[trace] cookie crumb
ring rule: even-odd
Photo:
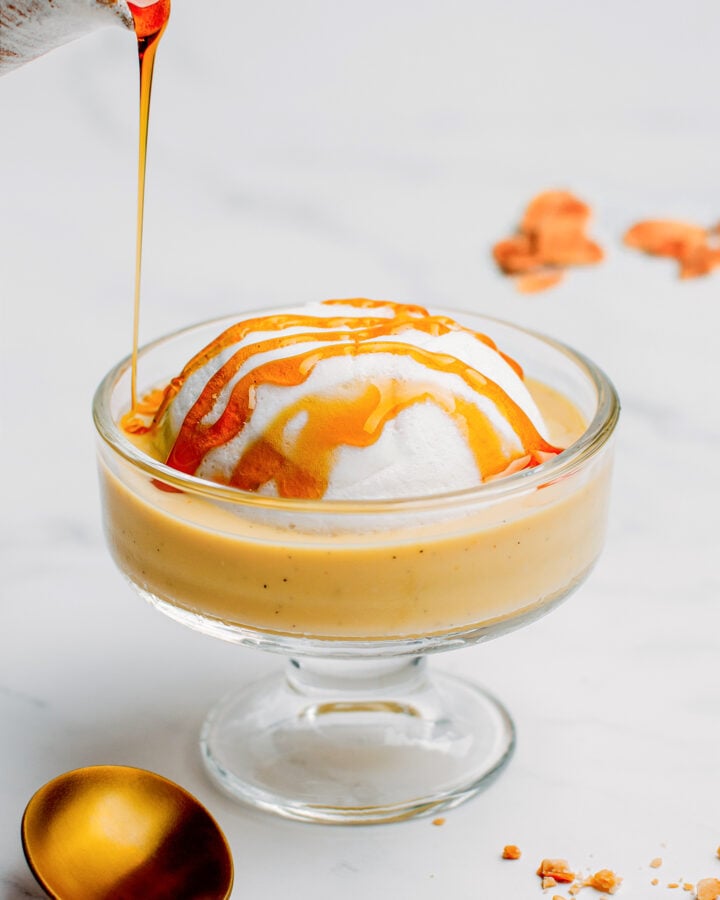
[[[717,900],[720,896],[720,879],[714,878],[706,878],[698,882],[697,887],[697,900]]]
[[[441,826],[445,824],[446,820],[444,817],[438,817],[432,820],[432,824],[435,826]]]
[[[502,858],[508,860],[517,860],[521,858],[521,850],[515,845],[505,845],[502,854]]]
[[[655,886],[660,883],[658,878],[653,878],[650,883],[651,883],[651,885]]]
[[[616,892],[623,879],[616,875],[612,870],[606,869],[601,869],[589,878],[585,880],[584,885],[591,887],[600,892],[604,892],[612,894]]]
[[[691,883],[687,882],[683,883],[683,890],[687,892],[690,892],[694,890],[694,885]]]
[[[667,888],[672,889],[680,888],[678,887],[680,886],[678,882],[670,882],[667,884]]]
[[[652,868],[657,868],[661,867],[662,863],[662,858],[658,857],[656,857],[650,861],[649,866]]]
[[[556,882],[566,883],[571,884],[575,879],[575,874],[569,869],[567,861],[563,859],[551,859],[543,859],[537,871],[537,875],[544,879],[551,878]]]

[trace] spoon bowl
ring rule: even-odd
[[[137,768],[107,765],[82,768],[60,775],[38,790],[26,807],[21,826],[23,850],[32,872],[47,894],[56,900],[122,900],[141,897],[148,900],[228,900],[234,879],[231,852],[221,829],[200,802],[181,787],[156,774]]]

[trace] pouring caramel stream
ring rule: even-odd
[[[170,0],[157,0],[149,5],[127,2],[133,17],[137,39],[140,76],[140,98],[137,211],[135,276],[134,289],[131,378],[131,407],[135,409],[137,402],[137,361],[139,338],[139,321],[145,189],[150,103],[154,64],[159,41],[166,28],[170,13]]]

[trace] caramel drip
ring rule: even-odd
[[[170,0],[158,0],[150,5],[143,5],[127,2],[133,17],[137,39],[140,76],[140,100],[137,213],[136,236],[136,252],[133,321],[131,373],[131,407],[135,409],[137,402],[137,363],[139,336],[139,319],[145,188],[150,102],[154,64],[158,43],[166,27],[170,13]]]
[[[374,300],[366,298],[350,298],[348,299],[330,299],[323,301],[323,305],[339,305],[347,307],[365,309],[390,309],[396,314],[407,314],[415,316],[429,316],[429,311],[420,305],[399,303],[394,301],[384,300]]]
[[[430,315],[427,309],[419,305],[405,304],[389,301],[380,301],[364,298],[353,298],[351,299],[332,299],[323,301],[323,305],[339,305],[357,308],[375,309],[384,308],[393,310],[395,314],[408,314],[414,316],[422,316],[429,317]],[[454,329],[465,331],[474,335],[494,350],[512,367],[519,377],[523,379],[523,371],[519,364],[512,358],[503,353],[487,335],[465,328],[451,318],[442,316],[434,316],[435,320],[451,323]]]
[[[479,470],[485,472],[501,472],[507,467],[508,461],[493,427],[485,415],[473,404],[462,398],[440,392],[432,385],[390,382],[381,387],[372,383],[355,398],[319,397],[304,398],[282,412],[259,439],[250,446],[241,457],[230,480],[230,485],[253,492],[274,479],[279,496],[319,499],[326,495],[336,451],[341,446],[368,447],[379,439],[387,423],[413,404],[429,401],[434,402],[453,418],[474,452]],[[307,419],[295,440],[289,443],[285,437],[285,428],[294,418],[304,413]]]
[[[211,413],[220,393],[230,382],[248,359],[257,353],[274,352],[300,343],[320,341],[357,344],[383,336],[390,336],[411,327],[435,336],[461,328],[454,320],[446,317],[428,317],[420,319],[399,315],[392,319],[348,317],[325,318],[300,315],[281,314],[238,323],[227,330],[189,362],[179,377],[171,382],[155,421],[160,421],[167,407],[186,379],[223,349],[242,340],[254,331],[284,331],[295,327],[334,328],[351,328],[345,331],[331,330],[327,333],[309,331],[277,337],[251,344],[239,349],[211,378],[185,418],[168,463],[184,471],[195,472],[206,452],[228,441],[225,433],[237,434],[244,425],[245,419],[240,421],[235,418],[232,397],[216,428],[204,429],[201,422]],[[491,340],[485,336],[470,332],[485,343]]]
[[[228,347],[240,342],[254,332],[273,332],[296,328],[327,329],[331,331],[341,328],[355,327],[360,330],[385,325],[392,320],[375,317],[321,317],[296,314],[279,314],[253,318],[241,321],[228,328],[192,358],[183,369],[179,376],[173,379],[168,387],[169,395],[168,401],[177,393],[188,378]]]
[[[519,378],[524,379],[524,371],[518,362],[508,355],[501,351],[490,337],[484,334],[462,326],[453,319],[446,316],[433,316],[432,319],[437,322],[439,327],[445,326],[449,330],[458,330],[472,335],[478,340],[500,355],[503,360],[515,371]]]
[[[447,316],[430,316],[424,308],[362,298],[354,298],[347,300],[326,300],[323,305],[340,305],[367,309],[390,308],[396,314],[392,317],[354,316],[324,317],[296,314],[280,314],[251,318],[232,325],[194,356],[185,366],[179,375],[172,379],[166,389],[166,395],[157,413],[156,422],[160,421],[171,402],[191,375],[203,367],[228,347],[238,343],[254,332],[277,332],[294,328],[325,329],[329,332],[335,332],[339,329],[348,329],[348,335],[329,334],[312,336],[294,335],[273,345],[265,343],[255,345],[250,352],[241,350],[226,363],[212,380],[212,390],[203,392],[214,400],[213,394],[236,373],[244,361],[253,353],[287,346],[291,343],[306,340],[349,340],[358,341],[382,335],[396,334],[407,328],[414,328],[435,336],[453,331],[460,331],[470,334],[496,352],[523,378],[523,370],[515,360],[500,351],[494,342],[486,335],[463,326]],[[199,419],[210,411],[212,404],[203,411]]]
[[[359,341],[359,334],[341,335],[347,341],[323,346],[294,356],[271,359],[239,378],[233,388],[224,410],[215,422],[205,425],[202,421],[214,405],[219,391],[227,382],[229,371],[237,372],[245,359],[254,353],[304,340],[317,340],[317,335],[292,335],[243,348],[208,383],[184,422],[167,460],[168,465],[192,475],[209,451],[227,443],[239,434],[246,424],[254,406],[257,387],[263,385],[290,387],[304,383],[320,361],[334,357],[384,353],[409,357],[428,369],[458,375],[476,393],[487,398],[508,422],[523,447],[522,457],[528,456],[528,465],[537,465],[548,454],[559,452],[541,437],[524,411],[496,384],[455,357],[431,352],[406,344],[390,341]],[[496,451],[497,437],[488,438],[491,427],[485,418],[479,424],[480,411],[471,414],[468,402],[454,396],[452,409],[467,423],[470,444],[485,479],[502,471],[518,456]],[[334,449],[343,443],[352,443],[368,420],[364,405],[355,411],[351,409],[339,416],[339,407],[331,406],[332,415],[313,411],[311,429],[325,434],[324,443]],[[407,405],[429,398],[426,385],[418,393],[410,394],[393,381],[390,406],[386,396],[382,403],[387,407],[375,417],[380,427]],[[299,490],[314,492],[324,476],[308,477],[313,467],[305,461],[304,473],[300,473],[296,464],[287,468],[287,479]],[[260,450],[255,450],[248,463],[248,471],[264,472],[265,468],[258,463]],[[267,451],[266,467],[277,467],[276,448]],[[326,401],[319,398],[305,398],[306,409],[315,404],[319,410]],[[305,455],[310,461],[316,452],[310,444]],[[428,326],[444,328],[446,324],[427,321]],[[316,493],[302,493],[298,496],[316,496]],[[347,426],[348,415],[355,425]],[[238,478],[252,477],[238,472]],[[379,328],[389,327],[385,320]],[[431,399],[438,401],[435,391]],[[337,422],[346,422],[343,428]]]

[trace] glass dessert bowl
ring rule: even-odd
[[[388,500],[301,499],[259,495],[181,472],[154,458],[121,427],[130,394],[130,360],[120,363],[103,379],[94,401],[104,526],[113,559],[139,593],[165,614],[205,634],[289,655],[286,671],[243,688],[222,700],[209,715],[201,735],[201,751],[210,776],[229,794],[253,805],[295,819],[331,823],[369,823],[396,820],[452,806],[477,793],[508,761],[514,745],[514,728],[506,711],[493,697],[470,682],[427,670],[425,654],[472,644],[526,624],[558,604],[586,578],[602,549],[607,511],[614,429],[620,409],[612,384],[595,364],[558,342],[500,321],[458,312],[457,321],[488,335],[523,365],[528,384],[556,442],[568,449],[542,463],[465,490]],[[198,325],[150,344],[140,352],[137,378],[142,391],[166,385],[187,360],[237,317]]]

